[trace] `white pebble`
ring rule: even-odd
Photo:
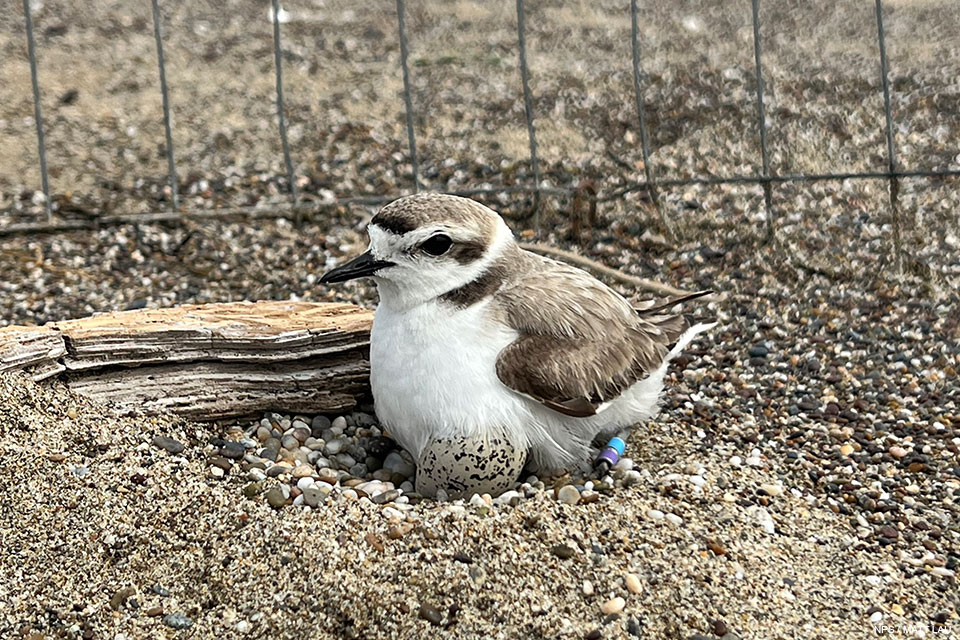
[[[783,487],[781,485],[771,484],[762,484],[760,488],[768,495],[772,497],[776,497],[782,495],[783,491]]]
[[[646,513],[647,517],[656,520],[662,520],[665,516],[664,512],[656,509],[649,509]]]
[[[315,481],[310,477],[304,477],[299,479],[297,483],[297,487],[302,491],[314,485]]]
[[[338,434],[342,434],[345,429],[346,429],[347,425],[345,417],[341,416],[335,418],[331,424],[331,430]]]
[[[665,517],[667,521],[676,526],[680,526],[683,521],[681,517],[673,513],[666,513]]]
[[[633,594],[638,594],[642,591],[641,583],[640,579],[638,575],[633,573],[628,573],[625,577],[625,585],[628,591]]]
[[[250,632],[252,628],[251,623],[245,620],[241,620],[241,621],[237,623],[236,628],[237,631],[245,634]]]
[[[584,580],[582,587],[582,591],[585,596],[592,596],[595,591],[593,583],[588,580]]]
[[[742,459],[738,456],[734,455],[729,459],[729,463],[733,466],[737,466],[737,467],[741,466],[742,462]]]
[[[627,602],[621,597],[614,597],[601,605],[600,608],[601,612],[606,615],[613,615],[622,612]]]
[[[692,475],[688,477],[688,481],[700,488],[705,487],[706,481],[702,476],[698,475]]]
[[[883,614],[879,611],[875,611],[869,618],[870,623],[879,623],[883,618]]]
[[[224,470],[219,467],[214,466],[210,468],[210,473],[213,477],[218,478],[222,478],[224,475]]]
[[[562,503],[570,505],[576,505],[580,500],[580,493],[574,485],[565,485],[558,490],[557,495],[557,500]]]
[[[629,471],[634,468],[634,464],[633,459],[624,457],[620,459],[614,467],[614,469],[625,471]]]

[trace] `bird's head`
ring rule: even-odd
[[[387,205],[372,218],[368,228],[370,243],[367,251],[325,274],[320,283],[335,283],[366,276],[373,277],[377,284],[382,304],[400,308],[408,308],[433,299],[473,282],[514,242],[511,232],[497,212],[472,200],[455,196],[436,194],[420,194],[401,198]]]

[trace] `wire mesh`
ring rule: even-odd
[[[660,202],[658,189],[696,185],[756,184],[763,188],[769,235],[775,235],[775,221],[772,194],[774,185],[789,182],[809,182],[877,179],[888,180],[896,251],[901,251],[902,220],[898,202],[900,181],[904,179],[960,177],[960,170],[901,169],[897,160],[892,109],[890,74],[885,38],[882,0],[875,0],[875,8],[887,146],[887,170],[880,171],[777,175],[772,169],[766,120],[760,13],[760,0],[751,0],[751,11],[756,89],[756,114],[760,145],[760,175],[700,176],[658,179],[653,170],[650,128],[643,98],[643,77],[641,69],[638,0],[630,0],[633,84],[640,132],[644,179],[610,188],[594,196],[598,202],[610,202],[633,192],[646,191],[661,214],[664,226],[671,231]],[[47,216],[47,223],[19,223],[0,228],[0,235],[86,228],[107,224],[122,224],[176,219],[179,215],[200,218],[273,215],[284,212],[307,213],[350,204],[376,205],[392,200],[396,195],[350,197],[307,203],[299,201],[289,144],[283,89],[280,0],[272,0],[273,47],[276,85],[276,105],[282,149],[292,203],[286,208],[241,207],[208,211],[180,211],[169,93],[166,76],[159,0],[151,0],[163,113],[171,210],[173,214],[120,214],[101,217],[94,223],[83,221],[53,222],[44,132],[34,35],[29,0],[24,0],[24,12],[32,86],[42,186]],[[576,192],[576,187],[542,187],[526,40],[525,0],[516,0],[518,53],[533,184],[463,189],[452,193],[467,196],[510,194],[533,194],[534,225],[539,231],[541,195],[568,197]],[[412,99],[404,0],[396,2],[408,144],[415,192],[421,188],[414,122],[417,118]]]

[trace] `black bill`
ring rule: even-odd
[[[378,270],[395,265],[391,262],[377,259],[368,251],[361,254],[344,264],[329,271],[320,278],[320,283],[333,283],[342,282],[362,277],[374,275]]]

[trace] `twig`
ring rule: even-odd
[[[667,296],[688,296],[690,292],[682,290],[647,279],[629,275],[588,258],[569,251],[537,243],[521,243],[521,247],[526,250],[543,255],[559,258],[576,266],[584,268],[640,289]]]

